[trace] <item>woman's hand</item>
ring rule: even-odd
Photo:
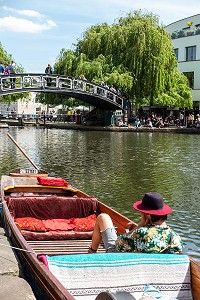
[[[141,220],[139,226],[141,227],[146,226],[150,224],[150,216],[144,213],[141,213]]]
[[[129,231],[130,232],[131,231],[136,227],[134,223],[132,222],[128,222],[126,226],[127,233]]]
[[[126,234],[129,234],[137,228],[141,227],[146,226],[149,224],[151,224],[151,222],[150,215],[144,214],[146,213],[141,213],[141,218],[140,222],[138,226],[134,226],[136,225],[132,222],[128,222],[125,228],[126,228]]]

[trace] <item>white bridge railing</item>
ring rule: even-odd
[[[3,95],[15,93],[36,91],[40,92],[47,91],[55,91],[66,92],[72,91],[76,93],[83,93],[94,96],[103,98],[107,101],[115,103],[119,107],[123,110],[123,98],[114,92],[104,87],[94,83],[84,80],[67,76],[56,75],[36,74],[16,74],[14,75],[0,75],[0,96]]]

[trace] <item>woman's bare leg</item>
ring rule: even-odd
[[[91,249],[96,251],[98,249],[99,245],[101,242],[102,241],[101,232],[106,230],[107,229],[111,227],[113,227],[113,223],[109,215],[104,213],[101,213],[97,218],[93,232],[92,239]]]

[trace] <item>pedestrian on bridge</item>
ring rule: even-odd
[[[5,64],[4,75],[9,75],[10,73],[9,67],[8,64]],[[5,88],[9,88],[9,81],[6,79],[4,79],[2,80],[3,84],[4,89]]]
[[[9,69],[11,76],[16,73],[16,65],[15,61],[12,60],[11,64],[9,65]],[[11,87],[12,89],[15,88],[15,84],[16,78],[15,77],[11,77],[10,80]]]
[[[3,75],[4,73],[5,68],[3,64],[2,65],[2,61],[0,61],[0,75]]]
[[[5,75],[9,75],[10,74],[10,70],[8,64],[5,65],[4,73]]]
[[[49,63],[45,70],[45,73],[51,75],[53,72],[52,68],[50,64]],[[46,81],[47,79],[47,86],[51,86],[52,78],[48,77],[47,77]]]

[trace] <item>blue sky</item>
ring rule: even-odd
[[[44,72],[45,67],[49,63],[53,65],[62,48],[69,49],[73,49],[73,45],[77,40],[81,38],[83,32],[92,25],[106,22],[111,25],[114,21],[132,10],[142,9],[155,14],[159,16],[160,23],[167,25],[178,20],[200,13],[200,1],[194,0],[190,2],[183,0],[153,0],[149,1],[119,0],[101,0],[97,1],[93,0],[25,0],[0,0],[0,41],[7,52],[12,54],[17,64],[21,64],[28,73],[37,73]]]

